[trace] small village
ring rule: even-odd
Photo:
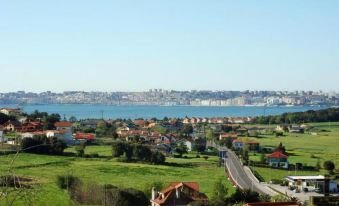
[[[144,145],[139,148],[146,147],[162,156],[158,162],[165,162],[164,158],[188,158],[189,154],[196,154],[196,158],[201,156],[207,160],[211,154],[219,157],[219,166],[225,166],[228,179],[236,187],[245,188],[252,184],[249,188],[254,190],[253,183],[240,183],[238,179],[242,177],[240,171],[244,170],[244,176],[251,176],[253,181],[257,181],[256,190],[265,194],[273,195],[284,194],[290,197],[289,205],[306,202],[312,197],[330,196],[338,194],[338,182],[318,173],[319,169],[314,166],[307,166],[300,163],[289,163],[288,149],[281,143],[272,147],[264,146],[260,144],[258,137],[268,134],[274,135],[278,139],[283,139],[285,134],[294,135],[308,133],[312,135],[317,135],[311,128],[310,124],[282,124],[267,126],[254,124],[255,118],[246,117],[210,118],[185,118],[181,119],[165,118],[161,120],[155,119],[142,119],[128,120],[118,119],[114,120],[94,119],[78,120],[74,117],[66,119],[57,114],[47,114],[36,111],[31,114],[25,114],[20,109],[10,108],[2,108],[0,111],[2,115],[0,130],[0,143],[3,148],[13,148],[20,147],[26,150],[23,146],[36,139],[45,139],[52,144],[56,141],[63,142],[64,149],[75,147],[78,155],[83,156],[86,147],[114,144],[117,149],[121,145],[126,149],[120,154],[116,153],[116,158],[127,152],[128,145]],[[151,206],[162,206],[174,201],[183,205],[193,202],[198,202],[203,205],[207,205],[208,197],[200,191],[198,182],[173,182],[166,188],[159,191],[152,189]],[[289,175],[277,180],[270,180],[269,185],[264,184],[260,173],[250,168],[275,168],[281,171],[307,170],[309,175],[298,176],[294,175]],[[99,154],[92,154],[83,157],[99,157]],[[230,156],[234,154],[235,161],[229,162]],[[244,168],[237,168],[236,163],[244,165]],[[260,160],[254,160],[259,156]]]

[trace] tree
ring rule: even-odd
[[[330,173],[328,174],[333,174],[333,170],[335,169],[335,164],[331,161],[325,161],[323,165],[324,169],[325,169]]]
[[[179,154],[179,155],[181,158],[183,154],[187,154],[188,152],[187,146],[182,143],[180,144],[175,148],[175,152]]]
[[[77,118],[75,116],[71,116],[69,119],[69,121],[73,123],[77,121]]]
[[[151,163],[156,164],[162,164],[164,163],[166,159],[164,155],[160,152],[158,151],[154,151],[153,153],[152,151],[151,159]]]
[[[124,154],[125,146],[125,144],[121,142],[113,142],[112,147],[112,153],[113,157],[119,157]]]
[[[283,153],[283,154],[287,154],[286,153],[285,145],[284,147],[281,141],[277,147],[276,147],[275,151],[279,151]]]
[[[79,145],[75,147],[76,152],[78,157],[83,157],[85,153],[86,143],[87,142],[84,142]]]
[[[185,124],[181,130],[181,131],[185,136],[189,136],[189,134],[193,133],[193,126],[190,124]]]
[[[266,162],[266,158],[265,154],[262,153],[260,156],[260,162],[261,164],[265,164]]]
[[[208,129],[206,133],[206,138],[209,140],[214,140],[214,133],[213,129]]]
[[[44,122],[46,123],[44,127],[45,130],[51,130],[55,129],[54,123],[55,124],[57,122],[59,122],[61,118],[59,114],[52,113],[54,114],[51,114],[47,116],[44,117]]]
[[[200,153],[204,152],[206,148],[205,145],[199,144],[195,144],[193,147],[193,151],[196,151]]]
[[[221,178],[214,183],[212,199],[212,205],[227,205],[228,201],[228,190],[227,186],[224,181],[224,178]]]

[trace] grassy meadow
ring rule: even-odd
[[[73,157],[39,155],[21,153],[13,164],[13,170],[15,174],[19,176],[32,178],[38,182],[38,192],[34,201],[34,205],[67,205],[71,204],[67,192],[60,189],[56,186],[57,175],[72,174],[79,177],[86,182],[96,182],[102,184],[111,184],[125,188],[132,187],[143,191],[146,185],[156,181],[166,183],[177,181],[194,181],[199,183],[201,191],[211,196],[214,183],[220,178],[225,178],[224,172],[223,168],[217,167],[218,158],[211,156],[206,160],[203,158],[195,158],[195,155],[188,155],[188,159],[179,159],[167,158],[168,165],[153,165],[138,163],[124,163],[107,157],[90,159]],[[104,156],[110,156],[111,153],[110,146],[87,146],[86,151],[87,154],[94,153]],[[7,174],[13,155],[0,156],[0,175]],[[70,148],[65,151],[71,152],[75,148]],[[229,183],[230,193],[233,189]],[[16,205],[22,205],[19,201]]]
[[[309,132],[306,131],[304,134],[294,134],[284,133],[284,136],[280,137],[276,137],[273,135],[260,135],[260,137],[254,138],[250,138],[260,143],[261,146],[268,147],[276,147],[281,141],[289,155],[289,162],[293,164],[298,163],[309,166],[316,166],[318,160],[322,167],[324,161],[330,160],[333,161],[338,169],[339,165],[339,122],[331,123],[318,123],[308,124],[314,128]],[[267,182],[270,178],[275,179],[281,179],[288,175],[312,175],[325,174],[328,172],[322,169],[318,172],[310,171],[290,171],[275,169],[260,168],[256,167],[255,169]],[[260,154],[252,154],[250,154],[250,160],[260,161]]]

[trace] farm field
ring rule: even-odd
[[[214,183],[221,178],[225,178],[223,168],[217,167],[218,158],[210,156],[207,161],[203,158],[195,158],[195,155],[188,155],[188,159],[177,159],[167,158],[167,162],[173,164],[165,165],[151,165],[139,163],[125,163],[119,162],[114,159],[102,158],[89,159],[72,157],[56,156],[50,156],[21,153],[14,163],[13,168],[15,175],[32,178],[39,183],[39,191],[34,201],[34,205],[67,205],[71,204],[67,192],[60,189],[56,186],[56,179],[58,175],[71,174],[80,177],[83,181],[88,182],[94,181],[100,184],[111,184],[125,188],[130,187],[141,190],[144,190],[146,184],[154,182],[160,182],[167,183],[175,181],[194,181],[199,183],[201,191],[211,196]],[[101,155],[110,156],[110,146],[88,146],[85,153],[97,153]],[[13,155],[0,156],[0,175],[7,174],[8,168]],[[234,190],[229,183],[230,193]],[[74,148],[70,148],[66,150],[69,152]]]
[[[276,147],[280,142],[284,145],[289,156],[289,163],[293,164],[298,163],[309,166],[316,166],[318,160],[322,167],[324,161],[330,160],[334,162],[338,169],[339,163],[339,122],[334,122],[330,123],[318,123],[308,124],[313,127],[313,136],[310,132],[306,132],[303,134],[294,134],[284,133],[284,137],[276,137],[272,135],[261,135],[257,138],[250,138],[260,143],[261,146],[266,147]],[[281,179],[289,175],[311,175],[326,174],[327,172],[323,169],[318,172],[310,171],[293,171],[274,169],[270,170],[266,168],[255,167],[254,169],[262,176],[265,181],[269,181],[270,177],[273,179]],[[256,154],[250,153],[250,159],[256,161],[260,161],[260,154]]]

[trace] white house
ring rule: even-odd
[[[0,126],[0,143],[5,142],[8,140],[4,137],[3,130],[4,130],[2,126]]]
[[[61,139],[67,144],[71,144],[73,143],[72,126],[73,124],[70,122],[64,121],[62,122],[56,122],[54,126],[55,126],[57,131],[53,131],[53,130],[46,133],[46,136],[49,137],[58,137],[56,138]]]
[[[195,143],[193,141],[187,140],[183,142],[186,147],[187,147],[188,151],[192,151],[195,145]]]
[[[8,116],[16,116],[20,114],[21,112],[22,111],[18,108],[13,109],[15,108],[1,108],[0,111],[0,113],[2,113]]]
[[[292,187],[292,186],[297,188],[299,191],[303,191],[306,187],[309,191],[323,190],[324,188],[325,180],[325,176],[321,175],[317,175],[319,176],[289,176],[285,178],[289,183],[289,186]],[[338,192],[337,183],[334,181],[329,181],[329,185],[328,185],[330,194],[331,193],[336,193]]]

